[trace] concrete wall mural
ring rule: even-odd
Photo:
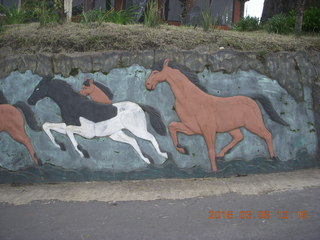
[[[135,179],[171,177],[199,177],[212,176],[223,177],[265,172],[284,171],[301,168],[316,167],[318,148],[315,113],[311,86],[303,86],[303,101],[299,101],[276,81],[254,70],[239,70],[228,73],[222,71],[214,72],[207,68],[197,73],[174,61],[162,60],[148,67],[136,64],[126,67],[114,67],[109,73],[97,72],[79,72],[73,76],[63,76],[59,73],[49,77],[43,77],[29,70],[23,72],[13,71],[7,76],[0,79],[1,102],[0,107],[0,182],[33,182]]]

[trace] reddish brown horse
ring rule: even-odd
[[[5,131],[15,140],[20,143],[22,143],[26,147],[29,152],[31,157],[35,164],[41,166],[42,164],[41,160],[37,156],[34,150],[30,140],[25,131],[24,119],[21,113],[17,108],[19,108],[24,114],[26,118],[26,121],[32,130],[37,131],[41,131],[41,127],[38,126],[34,117],[34,114],[30,108],[26,103],[20,101],[13,105],[8,104],[8,102],[0,90],[0,132]]]
[[[203,136],[207,145],[209,157],[211,161],[212,171],[217,171],[215,157],[216,159],[215,147],[216,133],[228,132],[232,137],[232,141],[220,151],[217,157],[222,157],[233,147],[243,139],[243,135],[240,130],[240,127],[244,127],[251,132],[257,135],[266,141],[271,159],[277,159],[274,152],[272,142],[272,135],[266,128],[264,124],[261,112],[257,104],[253,99],[258,100],[262,105],[272,120],[277,122],[283,125],[288,126],[286,122],[281,119],[274,109],[269,99],[261,95],[250,96],[251,98],[245,96],[219,97],[213,96],[206,93],[196,86],[197,82],[192,83],[186,75],[191,74],[182,68],[169,66],[169,61],[168,59],[163,62],[161,71],[156,70],[152,71],[145,84],[148,90],[154,90],[157,84],[164,81],[168,83],[175,97],[175,108],[178,116],[182,122],[171,122],[168,126],[174,146],[180,153],[187,154],[187,150],[178,143],[177,132],[181,132],[187,135],[192,135],[199,134]]]
[[[105,104],[112,104],[112,101],[113,95],[109,88],[98,82],[94,82],[93,79],[85,79],[85,80],[80,91],[80,94],[86,96],[90,96],[90,97],[93,101]]]

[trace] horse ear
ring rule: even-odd
[[[169,61],[169,59],[165,59],[163,64],[163,68],[168,67]]]

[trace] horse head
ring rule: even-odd
[[[79,93],[82,95],[87,96],[91,94],[94,90],[94,84],[93,79],[86,79],[83,83],[81,89]]]
[[[145,83],[147,90],[154,90],[157,84],[161,82],[166,81],[166,80],[168,76],[168,70],[171,69],[168,65],[169,63],[169,59],[165,59],[163,63],[163,67],[161,71],[155,70],[152,71],[149,77]]]
[[[29,98],[28,99],[28,104],[33,105],[34,105],[40,100],[47,96],[49,87],[49,84],[51,80],[50,78],[43,78],[35,88],[33,92]]]

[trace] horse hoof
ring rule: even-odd
[[[66,151],[66,148],[64,143],[57,141],[55,142],[60,146],[60,150],[65,151]]]
[[[36,164],[41,167],[42,165],[43,167],[43,164],[41,160],[41,159],[38,158],[36,154],[37,153],[34,153],[34,157],[37,161],[37,163]]]
[[[81,151],[84,157],[86,158],[90,158],[90,156],[87,150],[86,150],[80,145],[77,146],[77,147],[79,151]]]
[[[279,157],[275,156],[271,158],[273,159],[272,160],[277,162],[280,161]]]
[[[149,164],[154,164],[155,163],[151,156],[147,154],[144,152],[142,152],[143,156],[149,160]]]
[[[85,158],[90,158],[90,156],[87,150],[83,149],[82,152]]]
[[[39,167],[43,166],[43,164],[41,160],[42,159],[38,159],[38,166],[41,166]]]
[[[177,146],[177,150],[181,153],[187,155],[189,155],[189,152],[187,148],[182,146],[179,144]]]

